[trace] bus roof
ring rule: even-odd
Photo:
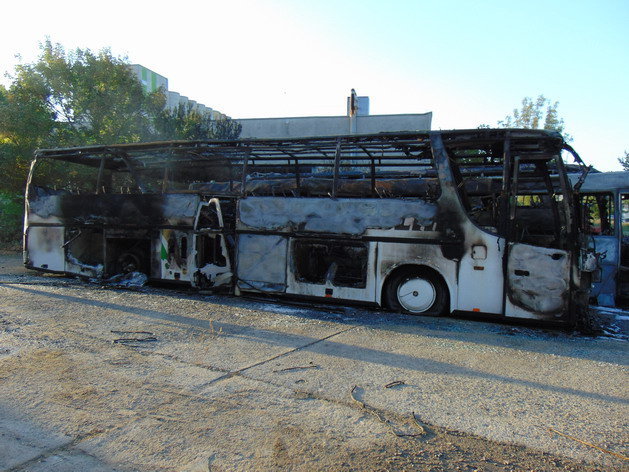
[[[629,190],[629,171],[616,171],[614,172],[593,172],[589,173],[580,189],[581,192],[598,192],[620,190]],[[580,178],[580,174],[574,174],[570,173],[569,178],[574,185]]]
[[[140,167],[163,166],[166,161],[183,163],[217,159],[221,160],[238,161],[245,159],[272,161],[300,160],[334,158],[339,149],[344,156],[349,154],[357,159],[368,160],[404,159],[409,158],[418,159],[427,158],[430,151],[430,137],[439,133],[447,146],[458,148],[488,146],[505,138],[508,132],[514,144],[511,152],[544,153],[557,153],[566,145],[558,132],[544,130],[499,129],[478,129],[474,130],[398,132],[361,135],[276,139],[244,139],[229,141],[172,141],[88,146],[37,150],[34,157],[79,163],[98,167],[103,156],[108,156],[106,167],[110,169],[124,168],[130,161]]]

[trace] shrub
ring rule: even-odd
[[[23,228],[24,196],[17,194],[4,193],[0,192],[0,243],[2,246],[16,248],[21,244],[21,240]]]

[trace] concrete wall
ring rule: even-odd
[[[420,114],[379,115],[358,116],[304,117],[270,118],[236,119],[242,126],[241,138],[279,138],[325,136],[329,136],[386,132],[425,130],[431,130],[432,112]]]

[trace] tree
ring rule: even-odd
[[[237,139],[241,126],[231,120],[212,120],[189,105],[181,105],[173,110],[167,108],[163,89],[147,94],[125,59],[113,57],[107,48],[95,54],[89,50],[77,49],[67,53],[62,46],[47,40],[40,48],[40,56],[35,63],[17,65],[9,89],[0,86],[0,170],[11,179],[0,182],[0,190],[20,191],[23,187],[33,151],[38,148],[62,147],[150,141],[160,139]]]
[[[42,105],[36,93],[31,93],[20,88],[16,88],[10,91],[0,86],[0,172],[3,177],[0,190],[19,191],[23,188],[24,181],[31,159],[32,151],[43,144],[43,137],[48,136],[52,130],[53,121],[48,111]]]
[[[154,130],[158,139],[165,140],[206,140],[221,139],[230,140],[237,139],[241,130],[241,125],[233,120],[227,119],[214,120],[210,115],[198,111],[190,102],[186,104],[180,104],[174,108],[166,108],[162,106],[160,111],[155,114],[153,120]]]
[[[139,141],[149,134],[150,121],[145,111],[148,98],[141,85],[124,60],[112,56],[109,50],[105,49],[96,54],[88,50],[77,49],[67,54],[60,44],[53,45],[49,40],[41,46],[40,57],[36,63],[17,66],[10,92],[18,97],[20,102],[27,96],[34,97],[40,109],[46,110],[51,121],[51,131],[45,137],[51,146],[102,144]]]
[[[619,163],[620,163],[624,170],[629,171],[629,152],[625,151],[624,152],[624,157],[622,157],[618,158]]]
[[[544,129],[557,131],[563,135],[566,141],[571,141],[571,137],[564,133],[564,120],[560,118],[557,111],[559,103],[557,101],[553,103],[550,99],[546,99],[543,94],[534,100],[529,97],[525,97],[522,101],[522,105],[520,109],[513,109],[513,116],[506,116],[504,120],[498,121],[498,126],[505,128],[539,129],[540,127]]]
[[[147,94],[125,59],[113,57],[107,48],[97,53],[80,49],[68,52],[60,45],[47,40],[41,47],[37,62],[16,66],[9,89],[0,85],[0,174],[0,198],[3,194],[20,205],[32,155],[35,149],[44,148],[138,142],[143,142],[160,139],[237,139],[241,126],[230,120],[213,121],[207,116],[186,105],[171,111],[165,108],[166,102],[164,92],[160,90]],[[48,176],[52,182],[65,180],[64,168],[51,167]],[[5,199],[0,199],[0,216],[7,215],[2,206]]]

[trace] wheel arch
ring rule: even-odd
[[[447,292],[446,297],[448,301],[448,313],[451,313],[455,302],[452,297],[455,292],[449,282],[448,278],[444,276],[442,272],[435,268],[425,264],[420,264],[406,263],[391,268],[384,276],[378,293],[380,306],[386,306],[386,293],[390,283],[399,274],[405,272],[412,272],[412,271],[428,273],[441,280]]]

